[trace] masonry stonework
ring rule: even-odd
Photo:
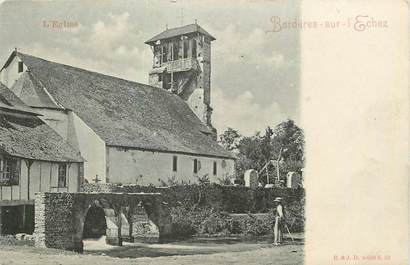
[[[153,86],[165,89],[176,94],[186,101],[189,106],[199,119],[213,131],[213,136],[216,140],[216,132],[211,122],[212,107],[210,107],[211,101],[211,41],[216,39],[196,24],[192,24],[183,27],[171,29],[164,32],[145,42],[152,47],[153,55],[153,67],[149,74],[149,84]]]
[[[73,229],[72,222],[73,217],[72,213],[73,203],[73,194],[69,193],[37,193],[35,196],[35,228],[34,235],[35,245],[41,247],[49,247],[74,250],[75,248],[75,244],[72,240]]]
[[[102,207],[106,215],[106,219],[109,218],[116,227],[107,227],[106,239],[108,244],[121,245],[123,236],[122,229],[122,221],[125,216],[128,216],[128,220],[130,233],[129,238],[138,237],[138,231],[133,230],[132,225],[136,223],[134,220],[142,210],[138,207],[142,206],[146,213],[144,222],[156,227],[158,233],[148,233],[152,240],[153,235],[158,239],[165,237],[171,234],[171,218],[166,208],[162,207],[162,199],[161,194],[157,193],[55,193],[48,192],[44,193],[37,193],[35,199],[35,226],[34,237],[36,246],[71,250],[79,252],[83,252],[83,231],[85,218],[88,210],[91,206]]]

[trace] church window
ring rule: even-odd
[[[23,71],[23,62],[18,62],[18,73],[24,72]]]
[[[177,156],[173,156],[173,172],[177,172]]]
[[[198,173],[198,160],[196,159],[194,159],[193,172],[194,174]]]
[[[215,160],[213,163],[213,175],[217,175],[217,163]]]
[[[63,188],[66,187],[67,173],[67,165],[63,163],[59,163],[58,166],[58,186],[59,188]]]

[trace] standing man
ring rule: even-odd
[[[275,214],[274,234],[274,245],[276,246],[281,244],[283,235],[282,234],[282,228],[284,220],[283,208],[282,203],[282,198],[278,197],[273,201],[276,203]]]

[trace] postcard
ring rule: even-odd
[[[195,264],[356,265],[378,264],[406,265],[409,254],[409,64],[409,3],[401,0],[350,1],[346,0],[229,0],[100,0],[19,1],[3,0],[0,6],[0,264]]]

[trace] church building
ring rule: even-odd
[[[171,178],[180,183],[194,183],[201,179],[208,179],[212,182],[229,177],[234,177],[234,156],[215,142],[216,131],[211,124],[210,89],[211,57],[211,41],[216,39],[196,24],[166,30],[146,42],[153,49],[153,67],[149,75],[149,85],[134,82],[46,60],[35,56],[14,51],[5,63],[0,72],[0,80],[15,96],[36,113],[39,119],[51,128],[72,148],[84,159],[83,173],[85,182],[94,182],[127,183],[159,186]]]

